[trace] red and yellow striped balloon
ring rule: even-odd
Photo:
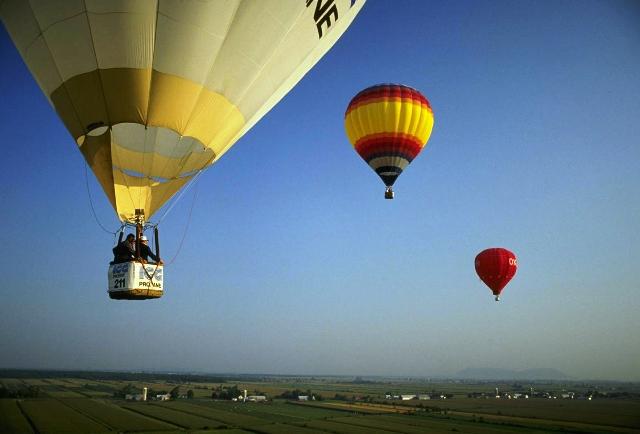
[[[365,89],[357,94],[350,102],[345,114],[345,127],[347,135],[355,150],[380,177],[387,187],[386,198],[393,198],[392,186],[401,173],[426,145],[432,131],[434,120],[432,109],[427,99],[418,91],[407,86],[396,84],[379,84]]]

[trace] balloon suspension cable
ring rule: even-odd
[[[204,169],[200,169],[194,177],[187,184],[180,192],[158,220],[156,226],[160,224],[165,218],[169,213],[182,198],[187,191],[195,184],[196,184],[201,174],[203,173]]]
[[[124,226],[123,224],[118,230],[114,231],[109,230],[100,222],[98,218],[94,207],[92,198],[89,185],[87,169],[87,164],[85,160],[84,168],[85,182],[87,193],[92,214],[95,220],[98,225],[104,232],[117,236],[119,231],[123,230]]]
[[[153,279],[160,265],[159,263],[156,263],[152,274],[147,269],[146,264],[139,259],[135,261],[139,263],[142,265],[142,269],[149,280],[149,281],[153,281]]]
[[[188,216],[187,222],[184,229],[178,248],[171,260],[166,263],[166,265],[171,265],[175,260],[178,256],[180,252],[184,242],[192,218],[192,214],[196,200],[197,196],[198,190],[196,185],[194,192],[192,201]]]
[[[126,223],[122,223],[119,229],[114,234],[114,245],[118,245],[122,240],[123,238],[126,225]]]

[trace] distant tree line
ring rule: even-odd
[[[369,380],[364,380],[362,377],[358,376],[350,383],[353,384],[372,384],[376,382]]]
[[[164,395],[169,394],[171,397],[171,399],[177,399],[181,397],[180,389],[181,387],[180,385],[173,387],[170,391],[164,390],[157,390],[152,388],[148,388],[147,393],[147,399],[150,400],[156,399],[157,395]],[[124,399],[128,395],[134,395],[141,394],[141,390],[140,387],[137,387],[130,383],[125,385],[120,389],[114,392],[113,395],[114,398]],[[194,399],[194,390],[189,389],[186,394],[186,399]]]
[[[142,392],[141,391],[139,387],[135,387],[134,385],[129,383],[129,384],[124,385],[121,389],[118,390],[113,393],[113,397],[116,398],[124,399],[126,395],[140,394]],[[149,392],[148,395],[150,395]]]
[[[231,400],[235,398],[241,398],[244,394],[244,389],[239,389],[237,385],[231,386],[218,386],[214,388],[212,386],[212,391],[211,398],[215,400]],[[256,389],[251,393],[254,395],[259,395],[266,396],[266,393]]]
[[[631,391],[612,391],[602,392],[595,390],[587,390],[589,391],[574,393],[572,395],[572,399],[584,399],[588,397],[602,399],[640,399],[640,393]],[[553,391],[536,390],[535,392],[527,396],[531,399],[547,399],[551,397],[559,397],[563,392]],[[467,398],[491,398],[495,397],[495,392],[491,391],[489,392],[473,392],[467,393]],[[500,392],[500,395],[507,394],[511,392]]]
[[[231,400],[238,397],[244,393],[239,388],[238,390],[237,384],[233,386],[217,386],[212,393],[211,398],[215,400]]]
[[[336,393],[334,397],[333,398],[334,400],[343,401],[350,401],[354,399],[353,396],[351,397],[342,394]]]
[[[298,396],[308,396],[310,400],[313,396],[317,400],[323,400],[322,396],[318,394],[314,394],[309,388],[305,391],[298,389],[292,390],[287,390],[282,393],[277,397],[279,398],[293,400],[298,400]]]
[[[113,372],[91,371],[70,371],[38,370],[0,369],[0,378],[68,378],[92,380],[125,381],[143,381],[160,380],[175,383],[188,383],[192,382],[211,383],[226,383],[230,378],[215,376],[195,374],[150,373],[144,372]]]
[[[601,392],[596,390],[594,391],[590,390],[583,395],[590,396],[594,398],[600,398],[623,399],[640,399],[640,393],[636,392],[622,391],[613,391]]]

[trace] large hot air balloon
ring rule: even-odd
[[[171,0],[6,0],[0,3],[0,17],[27,66],[71,135],[105,192],[118,217],[124,224],[143,225],[180,189],[205,168],[213,164],[287,93],[342,35],[364,4],[364,0],[318,0],[296,1],[265,0],[185,1]]]
[[[357,94],[350,102],[345,114],[345,127],[347,135],[355,150],[380,177],[386,186],[385,199],[393,199],[394,195],[392,187],[397,178],[426,145],[433,129],[434,117],[429,101],[417,90],[400,84],[379,84],[365,89]]]
[[[502,291],[516,273],[517,269],[517,259],[514,253],[504,248],[489,248],[479,253],[475,259],[475,268],[477,273],[480,278],[492,291],[495,296],[495,300],[499,302],[499,297]]]

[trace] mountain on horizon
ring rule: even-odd
[[[460,371],[455,374],[455,378],[486,380],[566,380],[571,378],[557,369],[549,368],[528,369],[519,371],[515,370],[495,368],[468,368]]]

